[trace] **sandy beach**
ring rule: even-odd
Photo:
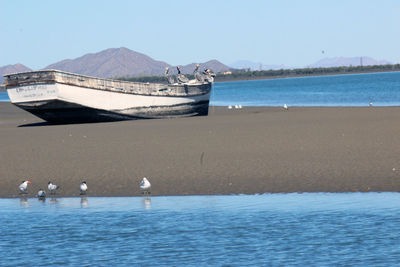
[[[152,195],[246,194],[288,192],[335,192],[400,191],[400,107],[356,107],[290,108],[286,111],[281,108],[263,107],[247,107],[229,110],[225,107],[210,107],[210,116],[169,119],[141,120],[104,123],[58,125],[50,125],[7,102],[0,102],[0,197],[19,197],[18,186],[25,179],[32,180],[27,197],[34,197],[40,187],[47,190],[47,181],[60,185],[56,197],[79,196],[79,185],[84,179],[89,187],[88,196],[140,196],[139,183],[145,175],[152,184]]]

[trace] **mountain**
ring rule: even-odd
[[[108,78],[128,76],[151,75],[159,75],[163,73],[165,69],[169,64],[161,61],[157,61],[145,55],[123,47],[119,48],[111,48],[95,53],[87,54],[78,58],[64,60],[47,66],[46,69],[54,69],[92,76]]]
[[[205,69],[211,69],[214,73],[218,73],[228,71],[232,69],[230,67],[225,65],[217,60],[211,60],[204,63],[199,63],[199,71],[203,71]],[[197,63],[193,63],[183,66],[181,66],[181,69],[182,73],[188,74],[192,74],[195,68],[196,64]]]
[[[365,56],[361,57],[343,57],[325,58],[318,61],[313,64],[309,65],[309,67],[322,67],[326,68],[328,67],[349,66],[357,66],[364,65],[362,66],[373,65],[382,65],[391,64],[390,62],[383,60],[376,60],[370,57],[366,57]]]
[[[18,63],[19,64],[9,65],[5,65],[7,66],[0,67],[0,83],[3,83],[4,78],[3,76],[7,74],[17,73],[18,72],[22,72],[31,71],[31,69],[23,65]]]
[[[246,69],[255,70],[271,70],[284,69],[288,69],[289,68],[284,65],[280,64],[281,65],[276,65],[270,64],[272,65],[266,65],[262,63],[258,63],[246,60],[239,60],[235,62],[228,65],[235,69]]]
[[[172,73],[177,73],[175,67],[161,61],[156,61],[148,56],[123,47],[119,48],[111,48],[92,54],[87,54],[75,59],[67,59],[47,66],[46,69],[54,69],[92,76],[108,78],[122,77],[141,76],[163,75],[166,67],[170,67]],[[216,60],[212,60],[201,64],[200,65],[200,69],[209,68],[216,72],[226,71],[230,69],[229,67]],[[195,63],[184,66],[181,66],[182,73],[192,73],[195,67]]]

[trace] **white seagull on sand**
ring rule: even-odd
[[[39,190],[37,194],[37,197],[40,199],[44,199],[46,196],[46,194],[44,190],[40,189]]]
[[[27,192],[28,184],[32,182],[30,181],[26,180],[22,182],[19,186],[20,193],[26,194]]]
[[[48,183],[48,189],[50,192],[50,194],[55,194],[57,189],[59,189],[59,186],[54,184],[50,181]]]
[[[83,181],[80,186],[80,194],[82,195],[86,194],[88,188],[86,182],[87,181]]]
[[[288,108],[287,104],[284,104],[283,107],[285,110],[288,110]]]
[[[150,194],[151,184],[146,177],[144,177],[141,182],[140,185],[140,190],[141,190],[143,194]]]

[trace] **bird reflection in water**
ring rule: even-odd
[[[82,197],[80,201],[81,207],[82,208],[87,208],[88,206],[88,201],[86,197]]]
[[[151,198],[147,197],[142,199],[142,203],[144,207],[146,210],[150,210],[151,208]]]
[[[20,198],[20,206],[24,207],[28,207],[29,206],[28,199],[24,197]]]
[[[58,202],[57,198],[51,198],[49,201],[50,204],[57,204]]]

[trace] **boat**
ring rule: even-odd
[[[134,82],[93,77],[56,70],[45,70],[17,73],[5,75],[5,86],[12,104],[50,123],[75,123],[112,121],[151,118],[161,118],[191,116],[208,116],[209,101],[214,75],[209,69],[199,74],[197,66],[192,80],[187,79],[180,71],[178,66],[178,76],[168,76],[168,67],[165,72],[167,83]]]

